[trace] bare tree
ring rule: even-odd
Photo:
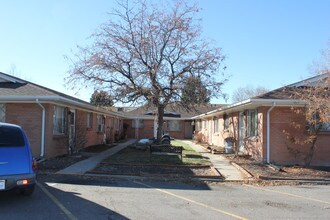
[[[83,85],[92,86],[97,89],[109,91],[115,102],[145,104],[157,107],[158,126],[157,131],[157,139],[161,140],[164,109],[168,104],[175,103],[181,104],[183,88],[188,79],[199,77],[202,83],[209,92],[210,97],[218,97],[222,94],[221,87],[226,80],[221,73],[221,65],[224,58],[220,48],[215,47],[207,40],[203,38],[200,23],[197,17],[199,9],[196,5],[190,5],[186,2],[180,0],[168,2],[160,1],[155,2],[139,0],[130,5],[130,1],[118,3],[118,8],[114,10],[108,22],[101,26],[98,32],[93,35],[94,44],[89,47],[79,47],[79,50],[71,60],[73,65],[66,80],[74,87]],[[188,103],[195,105],[200,103]]]
[[[312,78],[314,80],[307,80],[303,84],[293,88],[289,88],[294,99],[303,100],[306,104],[305,108],[293,108],[293,111],[304,119],[303,121],[299,120],[293,121],[291,123],[294,128],[301,131],[303,130],[307,130],[306,135],[295,135],[295,132],[284,131],[290,141],[296,145],[309,146],[307,152],[300,151],[299,149],[294,149],[289,147],[289,151],[295,154],[302,154],[306,165],[310,165],[317,146],[317,142],[320,132],[330,130],[330,65],[330,45],[323,53],[325,60],[324,65],[317,67],[317,76]]]
[[[243,87],[240,87],[238,88],[233,92],[232,99],[233,102],[237,102],[241,101],[257,96],[265,93],[269,91],[268,89],[261,86],[259,86],[255,88],[252,86],[247,86]]]

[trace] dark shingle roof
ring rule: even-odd
[[[168,115],[172,114],[174,118],[185,118],[185,119],[193,117],[197,115],[217,109],[225,105],[221,104],[212,104],[197,106],[193,108],[189,109],[189,111],[178,105],[174,104],[171,105],[168,105],[165,109],[165,113],[169,114]],[[140,117],[146,118],[151,117],[149,118],[154,118],[154,116],[150,113],[154,112],[155,114],[158,110],[154,107],[143,106],[128,112],[124,112],[123,115],[129,118],[142,118]],[[180,117],[177,116],[179,115]]]
[[[12,97],[29,97],[33,96],[44,97],[56,97],[56,96],[68,99],[83,104],[91,105],[91,104],[82,100],[65,94],[36,84],[32,83],[4,73],[0,72],[0,74],[5,76],[11,78],[15,80],[14,82],[8,81],[0,81],[0,97],[6,97],[9,99]]]
[[[254,97],[251,99],[294,99],[292,98],[293,92],[293,88],[287,87],[283,87],[278,89],[277,89]]]
[[[5,82],[0,82],[0,92],[1,96],[51,96],[58,95],[46,89],[44,89],[29,83],[23,83]]]

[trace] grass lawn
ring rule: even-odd
[[[179,155],[152,155],[150,159],[149,150],[144,150],[128,147],[122,150],[116,154],[111,156],[102,162],[117,164],[159,164],[174,165],[178,164],[183,165],[209,165],[211,164],[208,158],[205,158],[200,154],[195,151],[187,144],[180,141],[175,140],[170,143],[175,146],[182,146],[183,148],[182,163]]]

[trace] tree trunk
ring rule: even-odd
[[[317,137],[318,137],[316,134],[315,138],[314,136],[311,144],[311,148],[310,146],[309,151],[307,155],[306,154],[305,163],[306,166],[310,166],[312,160],[315,152]]]
[[[157,133],[157,143],[161,143],[161,139],[163,134],[163,126],[164,118],[163,120],[164,114],[164,106],[160,105],[159,107],[158,105],[158,113],[157,115],[158,119],[157,124],[158,122]]]

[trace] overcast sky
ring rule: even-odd
[[[327,43],[330,39],[330,0],[324,0],[239,0],[199,0],[199,4],[202,9],[201,13],[204,36],[214,40],[217,46],[221,47],[227,58],[225,62],[227,67],[226,74],[230,78],[223,90],[230,96],[236,88],[249,85],[254,86],[263,86],[269,89],[275,89],[284,85],[293,83],[311,76],[310,69],[314,62],[320,59],[321,50],[327,48]],[[103,0],[56,0],[52,1],[32,0],[27,1],[11,0],[0,0],[0,72],[9,73],[14,72],[16,76],[24,79],[74,96],[74,91],[66,90],[64,78],[67,74],[69,63],[64,58],[65,54],[70,56],[77,45],[86,45],[90,41],[89,37],[108,17],[107,12],[111,11],[115,1]],[[76,96],[88,102],[92,91],[86,89],[79,92]],[[212,100],[213,103],[223,103],[225,100]]]

